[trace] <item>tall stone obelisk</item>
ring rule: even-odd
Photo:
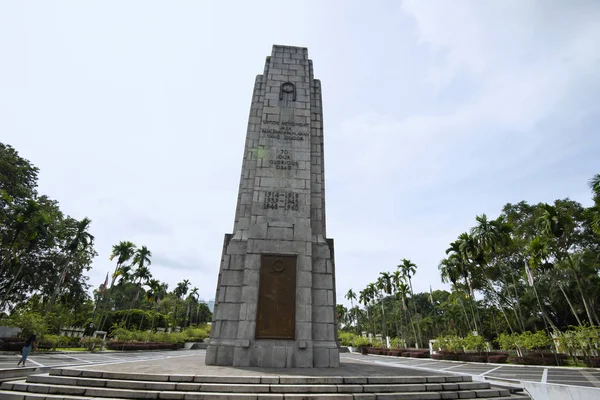
[[[249,118],[233,234],[225,235],[217,288],[210,344],[207,349],[206,364],[215,365],[273,367],[339,367],[339,347],[337,342],[335,277],[333,239],[326,239],[323,143],[323,123],[320,81],[313,78],[313,67],[306,48],[274,45],[263,74],[256,77]]]

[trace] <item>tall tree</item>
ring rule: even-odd
[[[594,233],[600,236],[600,173],[594,175],[588,182],[589,187],[592,191],[594,203],[594,207],[590,207],[591,221],[591,227]]]
[[[372,312],[370,312],[370,308],[376,292],[375,286],[372,283],[367,285],[363,290],[359,292],[359,302],[364,305],[367,313],[367,328],[372,320]],[[373,337],[376,333],[374,328],[374,324],[371,324],[372,331]]]
[[[354,310],[354,301],[358,300],[357,299],[357,296],[355,292],[351,289],[349,289],[345,296],[346,299],[351,301],[351,309],[355,311],[355,315],[356,330],[357,334],[359,333],[358,314],[358,309]]]
[[[51,310],[61,287],[64,282],[69,269],[73,267],[73,263],[75,260],[75,256],[78,251],[84,251],[93,245],[94,237],[88,231],[91,221],[90,219],[85,218],[78,222],[71,238],[66,247],[66,250],[69,255],[69,262],[65,263],[50,302],[49,305],[49,309]]]
[[[110,260],[117,259],[115,270],[112,276],[112,279],[110,287],[112,288],[118,275],[117,272],[121,266],[132,258],[136,250],[136,246],[133,242],[129,241],[120,241],[117,245],[113,245]]]
[[[408,280],[411,294],[411,299],[413,299],[414,295],[412,283],[412,277],[416,273],[417,267],[411,260],[405,258],[401,260],[401,264],[396,267],[401,271],[401,272],[404,277]],[[422,341],[422,334],[420,329],[420,325],[417,325],[418,341],[416,346],[421,347]],[[413,300],[412,302],[414,310],[415,317],[418,313],[415,302]]]
[[[187,279],[185,279],[181,282],[179,282],[173,292],[173,293],[175,297],[174,305],[173,320],[174,324],[177,325],[177,304],[187,293],[190,285],[190,281]]]
[[[381,307],[382,317],[382,334],[385,340],[387,340],[388,335],[386,318],[385,315],[385,302],[384,302],[386,295],[391,295],[393,291],[392,276],[387,272],[381,272],[379,277],[375,285],[378,290],[380,294]]]
[[[582,286],[579,273],[570,253],[570,249],[573,244],[572,241],[574,233],[574,225],[572,219],[563,213],[561,209],[555,206],[544,203],[541,206],[541,215],[538,219],[538,223],[543,234],[550,239],[551,250],[559,263],[565,261],[572,274],[578,290],[590,324],[594,326],[594,320],[584,292]]]

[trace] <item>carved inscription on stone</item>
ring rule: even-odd
[[[266,191],[263,206],[264,209],[280,209],[286,211],[298,211],[299,207],[299,193],[290,192]]]
[[[306,128],[310,125],[307,123],[285,122],[263,121],[263,124],[268,125],[274,125],[273,128],[262,128],[261,131],[262,133],[267,135],[268,138],[276,139],[293,140],[308,140],[310,133],[299,130],[299,128]]]
[[[269,160],[269,165],[278,169],[289,170],[294,169],[298,167],[298,161],[293,160],[290,150],[279,150],[277,155],[276,155],[275,159]]]
[[[284,255],[262,255],[261,260],[256,330],[256,339],[295,339],[295,318],[296,268],[296,256]]]

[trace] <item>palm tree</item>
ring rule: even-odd
[[[345,296],[346,299],[351,301],[351,309],[354,310],[354,303],[357,299],[356,293],[351,289],[349,289]],[[355,310],[356,332],[359,333],[358,319],[358,309],[355,309]]]
[[[456,241],[452,243],[450,248],[446,250],[446,254],[451,253],[459,260],[462,265],[462,271],[469,286],[470,297],[474,303],[473,275],[477,274],[476,278],[482,282],[493,295],[492,297],[504,317],[511,332],[515,332],[511,324],[500,301],[502,300],[509,305],[517,317],[516,312],[509,301],[496,290],[491,280],[482,270],[481,266],[485,263],[484,255],[473,235],[466,233],[461,233]]]
[[[496,261],[498,250],[502,248],[506,248],[511,242],[510,234],[511,230],[510,226],[500,217],[495,220],[489,221],[485,213],[480,216],[476,216],[477,225],[470,231],[477,247],[473,252],[479,255],[478,264],[483,268],[491,269],[492,265],[491,262]],[[522,331],[526,330],[519,302],[520,297],[519,295],[514,274],[510,273],[513,281],[514,303],[510,304],[513,311]],[[509,289],[511,285],[507,278],[502,262],[496,262],[495,265],[500,273],[502,283],[510,296]]]
[[[155,305],[154,310],[151,326],[152,331],[154,327],[154,322],[156,314],[160,305],[160,299],[163,298],[167,294],[168,284],[164,283],[161,283],[157,280],[153,279],[149,281],[150,292],[149,290],[150,296],[150,301],[154,301]]]
[[[387,329],[387,325],[385,315],[385,310],[384,303],[385,295],[391,295],[393,291],[392,276],[387,272],[381,272],[379,277],[376,283],[376,286],[379,291],[381,298],[382,322],[382,333],[387,344],[387,336],[388,338]]]
[[[138,269],[142,268],[147,265],[151,265],[151,261],[150,257],[152,256],[152,253],[148,250],[146,246],[142,246],[142,248],[136,250],[133,256],[132,266],[134,266],[138,268]]]
[[[593,176],[593,177],[589,179],[588,184],[590,188],[593,192],[595,196],[596,197],[600,197],[600,173],[598,173]]]
[[[531,241],[526,251],[529,257],[528,264],[532,271],[540,269],[549,256],[547,246],[543,238],[538,236]],[[556,332],[558,329],[547,314],[541,302],[536,288],[535,281],[532,279],[530,283],[533,289],[536,299],[544,320],[546,327],[548,322]],[[579,322],[577,315],[575,315],[575,316]]]
[[[453,292],[460,292],[458,281],[462,276],[465,281],[464,287],[465,285],[466,290],[470,290],[470,297],[472,300],[472,291],[470,283],[469,284],[468,274],[463,267],[463,264],[460,260],[460,253],[452,253],[449,257],[441,261],[438,267],[441,273],[441,280],[445,283],[451,282]],[[463,311],[470,330],[474,329],[478,331],[478,329],[474,311],[472,305],[471,307],[473,322],[472,327],[463,300],[463,295],[457,298]]]
[[[359,302],[364,305],[367,313],[367,322],[370,322],[372,314],[370,311],[370,305],[374,298],[375,294],[377,290],[371,282],[366,288],[359,292]],[[370,327],[372,328],[373,336],[375,336],[375,331],[374,324]]]
[[[572,273],[582,300],[590,324],[594,327],[594,321],[580,281],[579,273],[575,265],[569,252],[570,243],[569,242],[569,225],[570,221],[568,217],[562,214],[556,206],[543,203],[541,206],[542,213],[537,222],[543,233],[548,239],[555,239],[551,242],[555,245],[551,247],[555,257],[559,263],[566,260],[569,268]]]
[[[131,271],[132,270],[131,266],[123,265],[117,269],[113,275],[113,281],[118,277],[120,277],[118,284],[120,285],[131,280],[132,276]]]
[[[161,296],[162,297],[166,292],[167,287],[168,289],[168,284],[162,284],[159,280],[155,279],[150,279],[147,283],[149,289],[146,293],[146,300],[150,303],[154,303],[154,310],[152,319],[151,330],[153,330],[154,326],[154,322]]]
[[[195,318],[196,324],[197,324],[199,312],[199,305],[198,300],[199,294],[198,296],[199,288],[195,287],[191,290],[190,295],[190,297],[194,299],[198,304],[197,305],[196,320]],[[192,324],[191,320],[190,319],[190,324]]]
[[[143,266],[137,268],[133,275],[133,280],[137,279],[137,283],[138,289],[136,295],[136,301],[138,297],[139,299],[139,292],[142,286],[148,283],[152,276],[148,267]],[[144,284],[141,284],[143,280]]]
[[[118,269],[126,262],[129,261],[134,254],[136,249],[136,245],[130,241],[120,241],[118,245],[113,245],[111,255],[109,259],[112,261],[115,257],[117,260],[115,271],[112,276],[112,279],[110,287],[112,288],[118,275],[117,274]]]
[[[174,304],[175,302],[174,307],[173,320],[176,325],[177,321],[177,300],[181,300],[187,293],[190,285],[190,281],[187,279],[185,279],[181,282],[179,282],[173,292],[174,293],[176,298]]]
[[[75,254],[79,251],[84,251],[89,247],[93,245],[94,238],[95,237],[88,232],[91,222],[89,218],[85,217],[76,224],[76,228],[72,238],[67,245],[66,249],[69,255],[69,261],[65,262],[60,276],[50,302],[49,303],[49,310],[52,311],[53,306],[61,286],[63,283],[66,276],[69,265],[71,265],[75,257]]]
[[[409,287],[404,280],[405,278],[400,274],[401,279],[396,285],[397,295],[400,299],[402,307],[402,311],[406,313],[407,317],[407,324],[411,326],[413,333],[414,341],[417,346],[419,341],[415,327],[414,322],[406,303],[407,303],[406,298],[409,291]]]
[[[151,258],[152,254],[145,245],[141,249],[137,249],[133,256],[132,266],[136,266],[136,269],[132,276],[133,281],[138,280],[137,285],[137,289],[135,298],[133,300],[129,309],[133,309],[134,306],[139,297],[139,293],[141,289],[142,285],[142,281],[147,282],[151,278],[151,274],[149,270],[145,265],[151,265]],[[129,312],[128,317],[131,318],[131,312]],[[129,322],[126,322],[126,326],[127,326]]]
[[[418,314],[417,307],[416,309],[416,304],[414,301],[414,294],[412,284],[412,277],[416,272],[417,266],[410,260],[405,258],[401,260],[401,264],[396,267],[401,271],[402,275],[408,279],[410,290],[415,316]],[[422,336],[419,324],[417,325],[418,339],[417,347],[421,347],[422,340]]]
[[[600,174],[596,174],[587,182],[593,194],[594,206],[589,208],[591,215],[591,227],[594,233],[600,236]]]
[[[137,279],[137,288],[135,297],[132,302],[130,309],[131,310],[133,309],[139,297],[139,294],[141,290],[142,286],[148,283],[152,276],[148,268],[142,265],[144,263],[140,263],[141,266],[137,268],[132,277],[134,281]],[[140,330],[144,317],[142,315],[142,319],[140,323]],[[144,282],[142,285],[142,280]],[[131,315],[131,312],[128,314]]]

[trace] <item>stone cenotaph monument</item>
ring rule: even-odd
[[[207,349],[206,364],[247,367],[339,367],[339,346],[337,341],[335,277],[333,239],[326,239],[323,133],[323,123],[320,81],[313,78],[313,67],[306,48],[275,45],[266,61],[264,73],[256,78],[248,124],[233,234],[225,234],[217,288],[210,342]]]

